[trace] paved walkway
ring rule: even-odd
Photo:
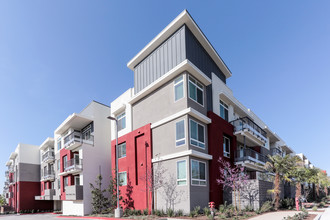
[[[329,209],[328,207],[322,215],[320,219],[321,220],[329,220],[330,218],[330,207]]]
[[[295,214],[300,212],[298,211],[280,211],[276,212],[272,212],[263,214],[250,219],[251,220],[281,220],[285,217],[289,216],[293,216]]]

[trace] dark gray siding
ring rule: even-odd
[[[135,94],[137,93],[159,78],[181,62],[186,59],[185,32],[185,26],[183,26],[165,41],[142,61],[135,67],[134,74],[134,90]]]
[[[216,74],[225,84],[226,82],[226,78],[225,76],[205,50],[189,29],[190,28],[186,27],[186,56],[188,60],[189,60],[203,72],[211,79],[211,74],[212,72]]]

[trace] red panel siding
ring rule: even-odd
[[[63,157],[66,156],[67,156],[67,161],[73,158],[74,156],[73,152],[64,148],[60,150],[60,172],[64,172],[64,166]],[[61,191],[61,197],[60,195],[61,200],[65,200],[66,199],[64,183],[64,177],[66,177],[67,176],[62,176],[60,177]],[[69,186],[72,185],[73,177],[72,175],[67,175],[68,179],[68,184]]]
[[[220,177],[218,160],[221,155],[225,160],[230,161],[233,166],[234,160],[234,150],[236,150],[236,138],[234,134],[234,127],[229,123],[213,112],[209,111],[207,115],[212,121],[212,123],[208,125],[208,144],[209,154],[213,156],[213,159],[209,163],[210,187],[210,201],[215,202],[216,206],[223,203],[223,193],[222,186],[218,185],[216,181]],[[230,158],[223,157],[223,136],[229,137],[230,141]]]
[[[151,170],[152,145],[151,144],[151,130],[150,123],[146,125],[133,131],[119,138],[118,143],[120,144],[126,142],[126,157],[119,159],[118,164],[119,168],[119,172],[127,171],[127,184],[132,186],[132,194],[131,196],[134,202],[134,209],[144,209],[148,207],[151,209],[151,205],[152,203],[151,198],[151,193],[146,191],[146,180],[147,172]],[[115,145],[116,143],[114,139],[111,143],[111,156],[112,160],[111,164],[112,168],[112,175],[115,175],[114,167],[115,169]],[[126,194],[127,186],[122,186],[120,188],[123,199],[127,198]],[[125,204],[121,204],[124,208],[125,208]]]

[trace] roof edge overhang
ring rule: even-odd
[[[231,77],[232,74],[219,55],[198,26],[191,16],[187,10],[184,10],[152,40],[135,56],[127,63],[127,67],[134,71],[134,68],[160,45],[176,31],[183,25],[186,25],[198,40],[217,65],[227,78]]]

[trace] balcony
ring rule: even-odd
[[[54,181],[55,177],[55,175],[54,170],[48,169],[46,169],[46,170],[42,172],[41,182],[42,181]]]
[[[94,136],[92,135],[87,136],[83,137],[83,136],[80,132],[76,131],[73,132],[67,135],[64,139],[64,147],[69,150],[74,150],[79,147],[84,143],[91,145],[95,144],[94,143]]]
[[[9,181],[5,181],[4,184],[5,187],[8,187],[9,185]]]
[[[273,156],[277,155],[282,157],[283,154],[282,151],[277,148],[272,148],[270,151],[271,155]]]
[[[242,149],[238,151],[235,152],[235,164],[244,166],[253,170],[256,170],[263,171],[263,167],[268,160],[267,156],[261,154],[251,149],[247,148],[246,149]]]
[[[53,196],[55,195],[55,189],[48,189],[44,191],[44,194],[45,200],[53,200]]]
[[[237,137],[237,140],[242,143],[244,143],[244,137],[246,137],[246,144],[249,145],[256,145],[263,146],[266,144],[267,140],[267,133],[260,127],[257,124],[247,117],[243,117],[245,118],[240,118],[230,122],[234,127],[234,133]]]
[[[83,200],[83,186],[81,185],[74,185],[72,186],[66,186],[65,188],[66,200]]]
[[[5,177],[9,177],[9,171],[5,171]]]
[[[55,156],[54,151],[46,151],[42,156],[42,162],[47,163],[53,162],[55,160]]]
[[[83,169],[83,161],[82,159],[74,158],[68,161],[64,164],[64,172],[63,172],[59,174],[60,176],[70,174],[75,174],[80,173]]]
[[[14,173],[14,166],[9,166],[8,169],[9,173]]]

